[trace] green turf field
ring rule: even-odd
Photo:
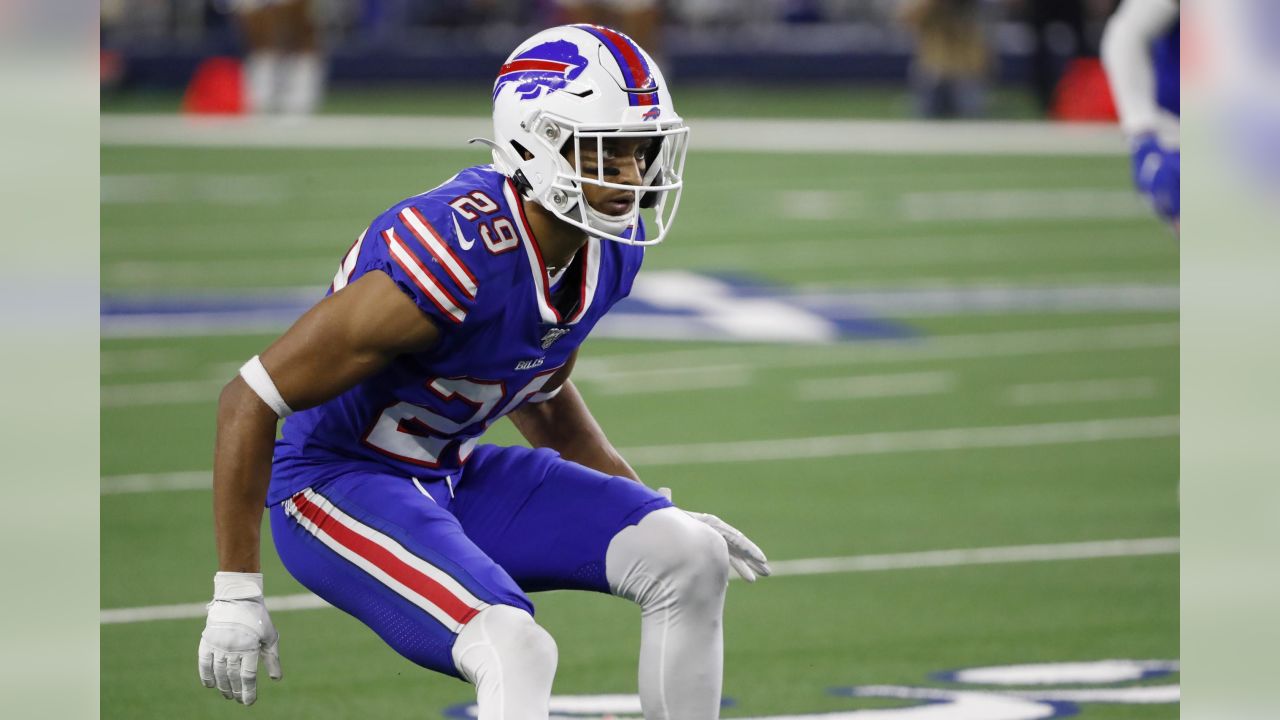
[[[717,513],[745,531],[777,561],[984,548],[1176,537],[1177,509],[1178,316],[1174,307],[1075,307],[1059,311],[891,313],[922,335],[909,341],[861,340],[822,346],[592,339],[584,348],[577,383],[616,445],[630,451],[648,484],[671,486],[680,505]],[[1178,241],[1127,201],[1127,162],[1123,157],[810,155],[699,152],[694,145],[676,232],[646,257],[646,272],[680,269],[737,275],[817,293],[897,289],[1169,287],[1178,283]],[[1178,556],[1158,554],[800,574],[730,585],[726,618],[725,718],[790,716],[901,704],[836,696],[831,688],[888,684],[947,687],[929,674],[965,667],[1108,659],[1178,659]],[[105,147],[103,151],[102,282],[104,296],[191,295],[306,288],[321,292],[351,240],[378,211],[483,158],[476,152]],[[258,705],[247,711],[198,686],[194,658],[202,619],[152,620],[102,626],[103,717],[443,717],[444,708],[470,700],[470,686],[421,671],[395,655],[359,623],[331,608],[276,612],[286,681],[261,688]],[[107,491],[123,476],[204,471],[210,468],[216,391],[271,335],[106,338],[102,344],[102,470]],[[205,602],[215,564],[207,489],[104,493],[101,505],[102,608],[113,609]],[[639,616],[627,602],[601,596],[555,593],[535,596],[539,618],[560,644],[557,695],[634,693]],[[1177,705],[1083,703],[1080,718],[1176,718]],[[269,597],[303,592],[267,547],[263,558]],[[1097,218],[1055,201],[1100,202]],[[1004,193],[1023,198],[1014,212],[990,199]],[[505,422],[494,429],[494,442],[518,441]],[[822,451],[804,439],[837,436]],[[769,446],[773,456],[743,459]]]

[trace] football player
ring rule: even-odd
[[[1178,0],[1124,0],[1107,24],[1102,43],[1101,54],[1116,102],[1123,130],[1131,141],[1133,182],[1162,219],[1177,227],[1180,215],[1180,152],[1176,142],[1177,118],[1180,112],[1180,29]]]
[[[219,401],[214,471],[214,507],[219,568],[198,655],[201,682],[246,705],[255,702],[260,658],[273,679],[281,676],[277,634],[264,605],[258,531],[265,502],[277,551],[289,573],[327,602],[361,620],[404,657],[425,667],[475,684],[481,720],[545,719],[557,657],[556,643],[535,621],[529,592],[554,589],[592,590],[626,597],[642,608],[639,692],[646,718],[716,718],[720,702],[723,604],[730,566],[748,580],[770,573],[766,558],[750,540],[715,516],[681,511],[663,493],[647,488],[605,437],[570,378],[579,346],[604,313],[630,291],[645,250],[667,236],[678,205],[688,133],[658,67],[630,38],[603,26],[579,25],[545,29],[518,47],[501,68],[494,86],[493,164],[467,168],[436,188],[401,201],[374,219],[342,259],[330,292],[226,386]],[[479,445],[483,431],[502,417],[509,417],[533,448]],[[287,416],[280,441],[274,442],[277,420]],[[642,208],[654,218],[652,233],[640,217]]]

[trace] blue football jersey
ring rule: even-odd
[[[368,272],[382,271],[392,278],[440,330],[440,341],[428,352],[400,356],[383,370],[330,401],[288,417],[276,446],[268,504],[274,504],[327,476],[335,467],[367,462],[419,479],[460,478],[460,472],[485,429],[538,393],[581,343],[598,320],[630,290],[643,258],[643,247],[590,238],[553,288],[513,183],[489,165],[467,168],[441,186],[398,203],[376,218],[343,258],[329,293],[336,292]]]

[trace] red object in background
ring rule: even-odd
[[[1055,120],[1086,122],[1117,122],[1118,117],[1114,101],[1103,65],[1098,58],[1075,58],[1069,62],[1055,90],[1050,115]]]
[[[182,111],[189,114],[243,114],[246,110],[241,63],[234,57],[213,57],[205,60],[198,66],[185,92],[182,103]]]

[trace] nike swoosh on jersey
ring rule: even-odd
[[[475,245],[475,240],[468,240],[464,234],[457,219],[456,213],[452,218],[460,247],[464,250],[469,250]]]

